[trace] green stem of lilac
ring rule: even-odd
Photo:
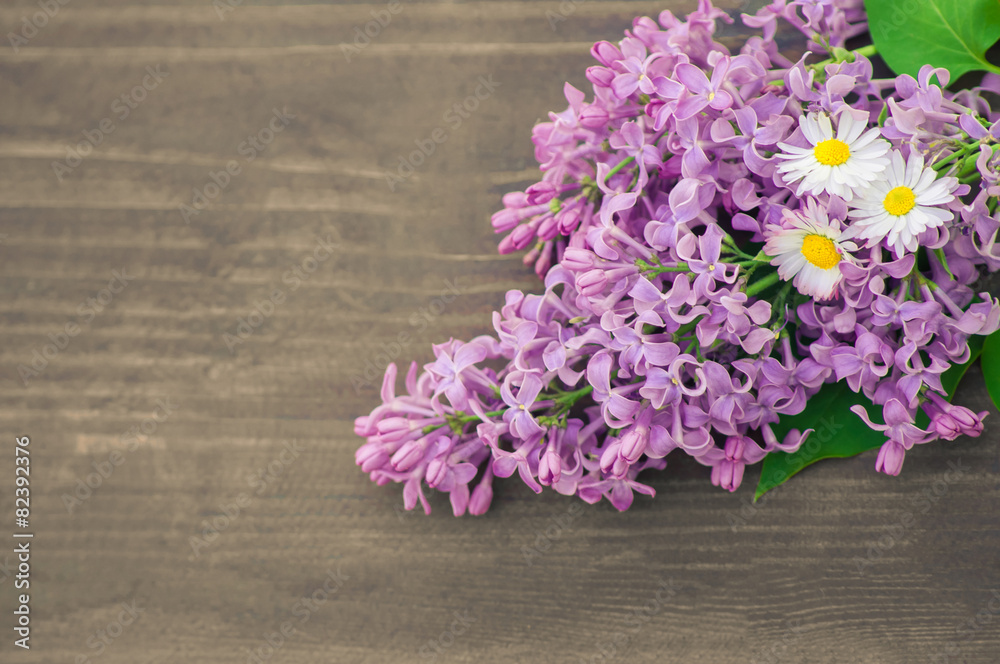
[[[563,392],[556,396],[551,397],[553,401],[567,408],[572,406],[583,397],[590,394],[593,390],[593,385],[588,385],[572,392]]]
[[[780,316],[780,312],[782,312],[785,302],[791,292],[793,285],[793,281],[787,281],[783,287],[782,287],[774,301],[772,308],[772,313],[776,313]]]
[[[978,161],[981,153],[977,150],[963,159],[958,168],[956,175],[962,183],[969,184],[973,183],[981,179],[981,175],[979,172]],[[994,156],[1000,148],[1000,145],[995,145],[991,148]],[[977,143],[976,148],[980,147]]]
[[[770,262],[771,257],[765,254],[763,248],[756,256],[752,257],[746,254],[742,254],[748,259],[746,260],[737,262],[738,265],[750,267],[751,266],[755,266],[759,264],[766,264]]]
[[[975,150],[978,150],[980,144],[978,141],[967,144],[947,157],[935,163],[930,167],[939,172],[946,168],[953,162],[958,159],[964,160],[968,154]]]
[[[836,56],[807,66],[812,69],[817,70],[821,69],[829,64],[836,64],[842,62],[853,62],[857,54],[869,58],[878,53],[876,46],[874,44],[850,51],[839,49],[842,53]]]
[[[769,263],[770,256],[765,255],[763,249],[756,256],[748,261],[742,262],[738,264],[741,270],[745,270],[744,276],[748,284],[750,278],[759,267]]]
[[[776,271],[765,276],[761,279],[748,287],[745,291],[748,297],[754,296],[765,290],[780,281],[780,276]]]
[[[674,272],[690,272],[690,267],[686,262],[682,262],[669,266],[652,266],[642,261],[642,265],[639,266],[641,271],[645,273],[649,276],[656,276],[663,273]]]
[[[620,171],[626,166],[634,161],[634,156],[628,156],[620,162],[614,167],[609,171],[605,178],[605,183],[607,183],[609,179],[615,175]]]
[[[685,338],[688,334],[690,332],[695,330],[699,321],[695,320],[685,324],[680,327],[674,334],[674,340],[676,341]]]
[[[722,240],[724,245],[730,252],[748,260],[754,260],[754,258],[739,248],[736,244],[734,239],[730,234],[725,234]]]

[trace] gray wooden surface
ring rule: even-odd
[[[499,481],[493,509],[485,517],[455,519],[439,496],[432,515],[402,514],[399,487],[374,485],[354,464],[353,419],[378,403],[377,383],[362,385],[368,363],[428,361],[432,342],[484,333],[505,290],[539,285],[517,257],[497,257],[488,218],[502,195],[534,179],[530,128],[550,110],[564,109],[563,80],[583,88],[590,42],[620,37],[634,15],[693,8],[694,1],[403,3],[371,44],[348,55],[340,48],[387,3],[279,5],[249,2],[219,11],[208,1],[70,0],[15,54],[6,37],[0,51],[0,321],[1,521],[0,578],[0,660],[7,662],[528,662],[827,663],[1000,662],[1000,416],[992,410],[984,436],[913,450],[899,479],[874,473],[874,454],[814,467],[751,510],[755,470],[734,495],[710,486],[706,469],[680,461],[652,479],[657,498],[638,497],[628,514]],[[31,651],[13,646],[16,556],[12,551],[14,437],[31,437]],[[393,192],[382,175],[439,127],[448,139]],[[179,209],[229,164],[237,171],[202,211],[186,220]],[[459,127],[444,114],[476,90],[480,76],[499,85]],[[0,10],[4,33],[40,9],[29,0],[6,0]],[[977,409],[988,408],[980,374],[972,373],[958,400]],[[64,344],[26,384],[17,371],[52,342]],[[276,109],[287,122],[260,151],[242,143],[270,124]],[[69,168],[66,150],[85,138],[101,137],[98,147]],[[337,246],[313,262],[318,237]],[[116,269],[128,283],[104,294]]]

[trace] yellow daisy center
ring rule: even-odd
[[[823,270],[829,269],[837,265],[841,259],[834,243],[830,238],[820,235],[811,234],[804,237],[801,252],[804,257],[813,265]]]
[[[895,216],[901,216],[912,210],[916,204],[914,192],[909,187],[899,186],[891,190],[886,196],[883,202],[883,206],[888,213]]]
[[[850,147],[845,143],[837,139],[828,139],[817,144],[814,149],[814,154],[818,162],[824,165],[831,166],[838,166],[843,164],[850,158]]]

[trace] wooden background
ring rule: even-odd
[[[634,15],[693,9],[695,1],[404,3],[371,44],[348,57],[340,47],[387,4],[237,4],[219,12],[208,0],[126,2],[122,0],[70,0],[15,54],[6,37],[0,51],[0,275],[2,531],[12,527],[14,437],[32,437],[31,651],[13,647],[13,544],[0,551],[0,658],[3,662],[198,663],[289,662],[526,662],[829,663],[1000,662],[1000,416],[992,410],[984,436],[913,450],[899,479],[874,473],[874,454],[813,467],[751,511],[755,469],[734,495],[710,486],[707,470],[682,460],[651,480],[659,496],[639,498],[627,514],[500,481],[488,516],[456,519],[439,496],[432,515],[402,514],[399,487],[374,485],[354,464],[353,419],[378,404],[378,381],[362,386],[367,363],[428,361],[431,343],[488,332],[491,312],[510,288],[537,289],[537,280],[515,257],[498,257],[488,219],[504,194],[535,180],[530,130],[550,110],[563,110],[562,81],[584,88],[590,42],[618,39]],[[449,138],[393,192],[383,175],[439,127]],[[241,170],[189,224],[177,209],[233,159]],[[17,372],[71,322],[81,329],[26,385]],[[286,298],[232,351],[225,340],[277,288]],[[458,128],[444,116],[474,91],[480,75],[500,84]],[[295,116],[251,162],[240,144],[269,125],[274,108]],[[12,32],[40,8],[31,0],[7,0],[0,9],[0,27]],[[53,165],[95,129],[103,136],[98,147],[58,178]],[[130,282],[98,313],[87,304],[124,268]],[[976,409],[988,408],[980,374],[972,373],[957,400]],[[317,237],[337,243],[331,259],[311,263]],[[138,90],[149,66],[168,74],[151,91]],[[269,653],[267,639],[288,621],[296,629]],[[215,523],[220,530],[195,553],[192,542]],[[324,598],[323,582],[338,569],[343,582]],[[121,94],[145,97],[121,118]],[[286,277],[305,262],[308,279]],[[139,618],[129,619],[121,603],[134,603]],[[461,294],[444,304],[449,281]]]

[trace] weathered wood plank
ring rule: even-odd
[[[633,15],[691,8],[693,2],[583,2],[552,30],[545,13],[567,6],[551,2],[411,3],[350,63],[339,45],[386,3],[297,5],[245,2],[221,19],[207,0],[165,4],[72,0],[18,53],[0,49],[0,300],[0,416],[7,437],[31,435],[34,491],[33,649],[9,656],[13,582],[0,579],[0,605],[6,613],[2,661],[243,662],[288,620],[296,629],[267,662],[513,661],[908,663],[926,660],[953,642],[966,662],[995,662],[1000,655],[1000,623],[990,603],[999,587],[1000,433],[993,410],[983,437],[912,450],[899,479],[874,474],[874,456],[818,465],[750,509],[754,475],[733,495],[711,487],[704,467],[682,460],[651,480],[659,496],[639,500],[627,514],[498,481],[494,509],[484,518],[455,520],[439,495],[432,515],[401,513],[401,491],[372,484],[353,464],[352,419],[377,404],[379,379],[363,375],[388,352],[404,363],[431,359],[430,343],[490,331],[490,314],[509,288],[537,289],[538,281],[517,257],[497,257],[488,219],[503,195],[533,178],[532,124],[564,106],[562,81],[584,88],[589,42],[619,37]],[[383,176],[438,126],[450,137],[394,192]],[[69,322],[82,328],[26,387],[16,371]],[[189,224],[178,209],[234,159],[241,170]],[[251,335],[230,351],[224,339],[276,288],[286,297]],[[115,130],[60,179],[52,167],[107,117]],[[501,84],[459,127],[450,126],[444,114],[479,85],[480,75]],[[79,310],[123,267],[134,279],[91,319]],[[250,161],[242,143],[268,126],[275,108],[296,116]],[[123,117],[114,105],[158,65],[170,73]],[[145,612],[99,652],[96,639],[132,600]],[[329,235],[337,245],[306,279],[285,278]],[[36,2],[17,0],[0,8],[0,24],[12,29]],[[974,373],[958,399],[975,408],[991,408]],[[338,569],[347,579],[323,604],[304,604]],[[3,463],[0,513],[13,509],[9,462]],[[438,313],[423,317],[450,282],[460,293]],[[859,570],[857,560],[888,534],[880,558]],[[221,532],[195,552],[190,541],[214,522]],[[116,449],[124,459],[107,478],[96,475]],[[990,621],[964,632],[960,626],[985,610]],[[967,470],[954,482],[946,464],[960,461]],[[525,546],[548,549],[526,560]],[[909,511],[913,526],[895,527]]]

